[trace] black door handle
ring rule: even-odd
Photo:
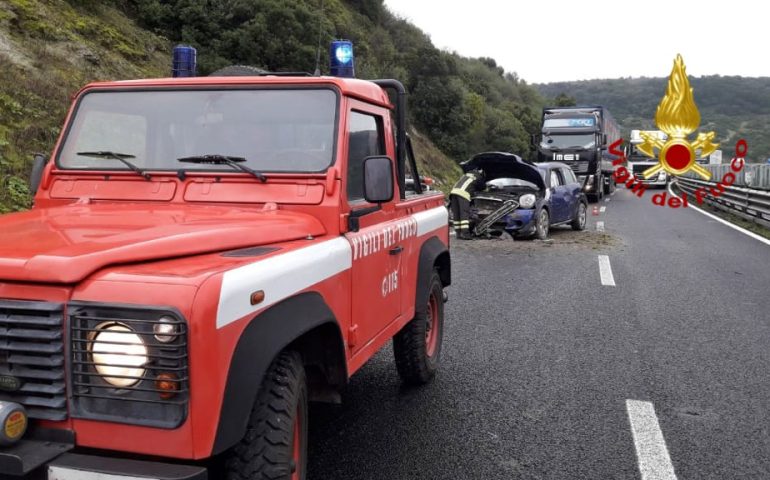
[[[398,246],[389,250],[389,254],[392,255],[397,255],[401,253],[404,250],[402,246]]]

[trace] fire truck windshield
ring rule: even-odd
[[[164,170],[231,170],[229,166],[210,162],[179,164],[177,158],[215,155],[244,158],[243,166],[261,172],[322,172],[332,164],[334,157],[337,96],[331,89],[275,89],[100,91],[88,93],[81,100],[67,129],[67,134],[57,157],[58,167],[66,169],[114,170],[130,168],[105,156],[84,155],[83,152],[118,151],[131,156],[131,163],[143,171]]]

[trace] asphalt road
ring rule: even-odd
[[[452,246],[454,283],[449,292],[441,371],[432,384],[412,390],[400,386],[389,345],[352,378],[341,406],[315,405],[311,408],[309,467],[311,480],[383,479],[770,479],[770,247],[692,210],[654,207],[647,198],[640,199],[621,188],[582,233],[557,228],[550,241],[455,241]],[[615,286],[602,285],[598,256],[608,256]],[[604,222],[605,233],[596,232],[596,221]]]

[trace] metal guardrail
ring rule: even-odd
[[[770,190],[770,164],[750,164],[746,163],[741,171],[736,176],[735,186],[745,187],[760,190]],[[728,161],[720,165],[702,165],[702,167],[711,172],[713,181],[719,181],[731,169],[730,162]],[[689,179],[699,179],[702,178],[693,172],[688,172],[683,176]]]
[[[673,183],[686,193],[690,204],[696,204],[696,190],[703,187],[706,192],[705,201],[710,205],[761,225],[770,229],[770,182],[768,182],[768,190],[763,190],[733,185],[724,187],[720,195],[713,195],[711,188],[715,192],[721,191],[717,186],[717,181],[721,180],[722,176],[726,171],[718,175],[712,170],[712,174],[715,174],[711,181],[705,181],[695,178],[690,178],[690,175],[679,177]],[[724,166],[710,166],[713,167],[726,167]]]

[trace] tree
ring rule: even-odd
[[[553,104],[558,107],[568,107],[577,105],[576,99],[570,96],[563,92],[560,92],[555,98]]]

